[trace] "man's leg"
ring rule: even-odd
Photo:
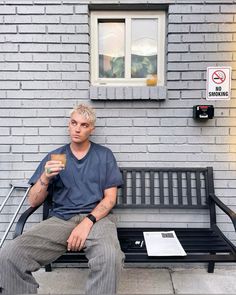
[[[86,241],[85,246],[85,252],[89,262],[90,271],[86,287],[86,294],[91,295],[100,294],[116,294],[118,281],[123,264],[124,256],[123,252],[121,251],[119,242],[117,236],[117,232],[115,224],[109,220],[109,218],[105,217],[94,224]]]
[[[37,293],[38,284],[30,272],[37,271],[40,267],[53,261],[60,256],[66,251],[67,240],[72,230],[76,225],[74,222],[61,220],[53,217],[42,222],[33,227],[27,232],[8,243],[0,252],[0,288],[2,288],[2,294],[30,294]]]

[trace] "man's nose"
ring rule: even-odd
[[[75,130],[77,131],[75,132],[80,132],[81,130],[81,126],[77,125]]]

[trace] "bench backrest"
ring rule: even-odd
[[[213,170],[211,166],[206,168],[121,168],[124,183],[118,193],[117,208],[196,208],[209,208],[208,197],[210,193],[214,193],[213,176]]]
[[[162,168],[130,167],[122,167],[121,171],[123,178],[123,186],[119,188],[116,208],[160,208],[193,209],[197,208],[202,209],[210,209],[211,223],[215,221],[215,209],[209,199],[209,194],[214,193],[213,172],[212,167],[200,168]],[[43,212],[43,220],[48,217],[49,210],[51,207],[51,198],[49,196],[44,203]]]

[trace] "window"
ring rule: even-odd
[[[147,78],[155,79],[157,76],[157,86],[164,86],[165,41],[165,12],[161,11],[147,11],[143,12],[139,11],[130,12],[122,11],[91,11],[91,81],[92,85],[105,86],[123,86],[127,85],[139,86],[143,86],[147,85]]]

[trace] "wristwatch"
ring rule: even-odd
[[[96,217],[94,215],[90,214],[89,213],[86,217],[92,221],[94,225],[96,222]]]

